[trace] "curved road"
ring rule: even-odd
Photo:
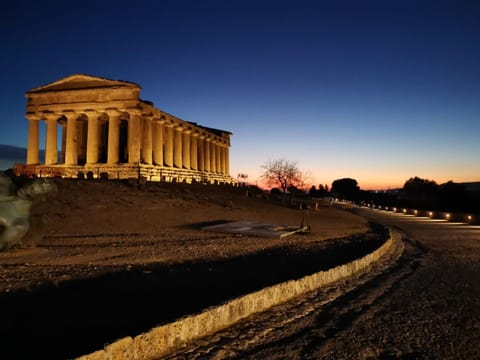
[[[402,257],[387,269],[381,264],[354,279],[349,279],[290,303],[279,306],[267,312],[253,316],[226,330],[198,341],[187,348],[168,357],[174,359],[184,358],[221,359],[231,358],[246,359],[480,359],[480,252],[480,226],[468,225],[361,208],[352,210],[374,222],[383,224],[401,232],[405,248]]]

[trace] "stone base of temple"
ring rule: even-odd
[[[183,169],[153,165],[124,163],[126,164],[97,164],[77,166],[73,165],[36,165],[14,164],[13,173],[17,176],[27,176],[33,178],[50,178],[54,177],[61,178],[94,179],[138,179],[144,181],[156,181],[171,182],[216,184],[235,184],[238,182],[228,175],[195,170]]]

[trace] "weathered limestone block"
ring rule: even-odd
[[[17,190],[11,178],[1,173],[0,178],[0,251],[7,250],[16,247],[21,246],[23,240],[32,229],[32,221],[30,212],[33,201],[56,189],[55,185],[51,182],[47,180],[36,180]]]

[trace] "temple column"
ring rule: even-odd
[[[222,166],[221,161],[222,151],[222,147],[220,143],[216,143],[215,145],[216,153],[216,172],[218,173],[222,173]]]
[[[27,164],[39,164],[39,119],[30,115],[31,116],[27,116],[29,123],[28,141],[27,154]]]
[[[166,124],[165,131],[165,145],[164,158],[164,162],[166,166],[173,167],[174,161],[174,128],[173,130],[174,125],[172,124]]]
[[[58,160],[57,139],[57,120],[58,116],[54,115],[48,115],[46,118],[46,133],[45,156],[45,164],[50,165],[57,164]]]
[[[128,163],[139,163],[141,154],[140,155],[142,135],[141,128],[141,114],[137,111],[129,111],[130,115],[128,122]]]
[[[164,136],[164,125],[163,127],[164,120],[154,120],[152,125],[153,127],[152,132],[153,130],[153,164],[163,166],[164,156],[163,152]]]
[[[191,163],[190,159],[191,143],[190,138],[191,130],[184,130],[182,133],[182,162],[183,168],[190,169]]]
[[[204,154],[205,144],[204,146],[205,140],[205,136],[203,135],[199,135],[198,140],[198,170],[203,171],[205,170],[204,165]]]
[[[191,159],[190,165],[192,170],[198,170],[198,154],[197,156],[198,150],[197,152],[198,146],[198,133],[194,132],[191,134],[190,155],[190,161]]]
[[[226,162],[225,147],[223,143],[220,148],[221,162],[221,170],[220,172],[224,175],[226,175]]]
[[[229,164],[229,144],[226,144],[225,151],[224,149],[225,157],[225,175],[228,176],[230,175]]]
[[[115,111],[106,111],[109,117],[108,124],[108,140],[107,163],[109,164],[115,164],[119,162],[120,130],[120,114]]]
[[[216,168],[216,142],[213,138],[210,143],[210,170],[212,173],[216,173],[217,169]]]
[[[72,112],[64,114],[67,119],[66,142],[66,151],[65,149],[66,155],[65,164],[70,165],[78,165],[78,157],[77,134],[77,119],[78,115]]]
[[[210,164],[210,145],[211,139],[208,137],[206,137],[204,143],[204,169],[206,172],[210,172],[211,169]]]
[[[98,152],[99,146],[99,132],[98,117],[99,115],[95,112],[87,112],[88,119],[87,132],[87,146],[86,163],[91,164],[98,163],[99,151]]]
[[[183,164],[182,163],[182,132],[183,128],[180,126],[176,127],[175,126],[174,137],[174,166],[178,168],[182,168]]]
[[[143,118],[143,139],[141,151],[142,153],[142,161],[147,164],[152,164],[152,117],[148,116],[147,116]]]
[[[58,122],[61,126],[61,133],[62,131],[61,138],[61,157],[59,160],[59,162],[65,164],[66,158],[66,121],[63,121],[59,120]]]

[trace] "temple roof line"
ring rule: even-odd
[[[58,80],[32,89],[26,92],[26,95],[34,93],[40,93],[52,91],[62,91],[86,89],[109,87],[125,87],[141,89],[141,86],[135,83],[122,80],[116,80],[85,74],[74,74]]]

